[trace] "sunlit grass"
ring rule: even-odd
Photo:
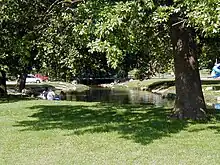
[[[156,108],[151,105],[147,106],[139,105],[119,105],[102,103],[98,103],[46,101],[42,100],[22,101],[17,100],[12,103],[0,103],[0,164],[11,165],[17,164],[22,165],[53,165],[60,164],[65,165],[80,164],[127,164],[211,164],[220,164],[220,126],[219,117],[217,116],[207,123],[201,123],[171,120],[168,117],[171,109],[160,108]]]

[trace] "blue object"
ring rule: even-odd
[[[219,64],[215,66],[214,66],[212,70],[212,76],[213,78],[217,78],[220,77],[220,64]]]
[[[218,73],[220,73],[220,70],[218,65],[217,65],[213,67],[213,70]]]
[[[214,108],[220,110],[220,104],[214,104]]]
[[[60,98],[59,97],[55,97],[54,100],[60,100]]]

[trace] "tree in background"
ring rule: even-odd
[[[197,119],[206,117],[206,108],[202,91],[200,77],[198,67],[198,56],[201,48],[197,42],[201,36],[205,38],[211,38],[219,36],[219,3],[217,0],[199,1],[193,1],[189,0],[183,1],[179,0],[157,1],[146,0],[142,1],[110,1],[94,0],[84,2],[79,5],[76,11],[79,19],[74,28],[77,32],[76,36],[80,41],[84,41],[91,52],[105,52],[109,64],[114,67],[119,67],[128,54],[133,54],[135,59],[137,52],[141,52],[145,60],[150,63],[152,59],[156,59],[155,61],[161,65],[167,65],[163,62],[166,60],[168,64],[170,59],[174,58],[176,93],[177,94],[174,111],[174,116],[181,119],[186,118]]]
[[[20,83],[19,90],[21,91],[25,86],[26,75],[28,74],[35,65],[38,65],[38,61],[35,60],[35,56],[37,55],[36,40],[39,34],[38,32],[39,28],[41,28],[45,22],[44,20],[45,14],[48,9],[53,2],[36,0],[31,1],[7,0],[1,1],[0,20],[0,24],[1,30],[0,34],[1,42],[1,47],[0,51],[1,55],[0,59],[0,67],[6,67],[8,71],[15,76],[20,75]]]
[[[67,1],[58,0],[54,1],[16,1],[4,0],[1,9],[1,27],[4,27],[1,33],[1,40],[4,44],[0,56],[1,67],[12,68],[18,59],[22,61],[19,68],[25,68],[25,70],[35,65],[37,61],[49,68],[50,72],[59,76],[64,76],[64,80],[73,75],[89,75],[101,70],[107,73],[111,72],[111,69],[119,71],[125,76],[130,69],[137,68],[147,75],[160,70],[166,70],[174,61],[176,92],[177,96],[174,111],[174,116],[181,119],[185,118],[198,119],[206,117],[206,110],[198,67],[198,58],[202,51],[202,45],[203,39],[209,39],[218,38],[220,33],[219,23],[220,7],[219,0],[158,0],[130,0],[132,1],[113,0]],[[8,59],[13,59],[14,62],[4,62]],[[205,44],[210,49],[211,45]],[[30,53],[34,50],[35,53]]]

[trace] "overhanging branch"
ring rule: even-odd
[[[176,23],[172,24],[172,27],[185,22],[185,20],[182,20]]]
[[[51,12],[55,5],[62,3],[69,3],[73,4],[80,1],[84,1],[82,0],[71,0],[69,1],[65,0],[67,1],[61,0],[56,0],[55,2],[51,4],[51,5],[45,13],[44,16],[43,21],[45,19],[47,15]]]

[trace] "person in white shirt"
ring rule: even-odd
[[[55,96],[55,93],[51,90],[53,89],[49,89],[49,92],[47,94],[47,100],[54,100]]]

